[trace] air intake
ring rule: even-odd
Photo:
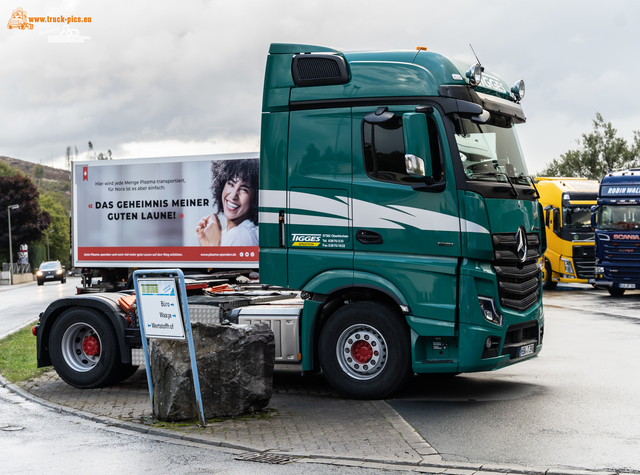
[[[331,55],[308,54],[294,56],[292,67],[292,74],[295,85],[299,87],[345,84],[349,81],[345,60],[341,56]]]

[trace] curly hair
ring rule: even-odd
[[[237,160],[226,160],[212,161],[211,169],[212,175],[212,183],[211,187],[213,202],[219,212],[223,212],[222,192],[227,182],[232,179],[238,179],[247,183],[254,192],[253,201],[248,216],[254,225],[258,226],[258,206],[259,184],[259,159],[239,159]]]

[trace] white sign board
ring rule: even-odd
[[[141,323],[144,327],[144,332],[147,338],[168,339],[185,339],[185,333],[182,315],[176,289],[176,284],[174,278],[164,278],[144,279],[140,278],[138,282],[138,306]]]

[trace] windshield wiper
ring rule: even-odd
[[[502,172],[477,172],[479,173],[474,173],[474,175],[485,176],[504,176],[511,187],[512,192],[515,197],[519,197],[519,195],[515,187],[510,178],[506,173]]]
[[[534,181],[532,177],[527,175],[521,175],[521,177],[527,178],[530,182],[534,189],[536,194],[535,199],[539,199],[540,197],[539,191],[538,191]]]

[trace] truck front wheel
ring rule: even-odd
[[[625,291],[625,289],[623,289],[610,287],[607,289],[610,295],[614,297],[620,297],[624,295]]]
[[[52,363],[58,374],[66,383],[78,388],[93,388],[110,383],[115,377],[120,368],[118,358],[118,346],[116,337],[113,329],[108,321],[94,310],[88,309],[70,309],[63,313],[58,320],[54,323],[49,344]]]
[[[552,274],[552,270],[550,262],[546,258],[545,260],[543,275],[543,288],[547,290],[554,290],[557,286],[557,282],[551,280]]]
[[[324,375],[333,387],[347,397],[357,399],[382,399],[399,390],[407,384],[413,375],[411,364],[411,346],[409,329],[400,312],[383,303],[364,301],[350,304],[338,309],[331,317],[322,330],[319,343],[319,358]]]

